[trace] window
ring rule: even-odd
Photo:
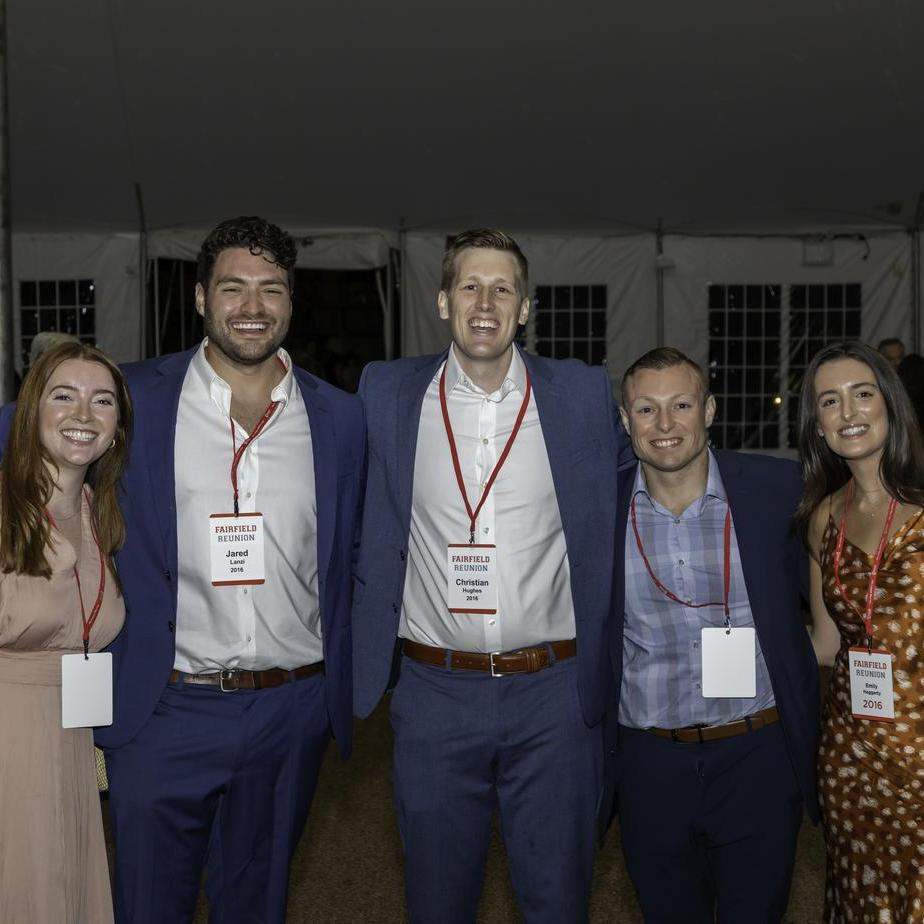
[[[34,336],[40,332],[53,331],[74,334],[87,343],[95,344],[95,285],[92,279],[40,280],[19,281],[20,334],[21,358],[24,369],[28,366],[30,349]]]
[[[606,329],[607,285],[540,285],[535,288],[530,319],[527,325],[526,338],[531,348],[539,355],[554,358],[577,358],[594,365],[603,364],[606,356]]]
[[[718,408],[712,431],[713,444],[723,448],[771,449],[796,447],[799,391],[807,363],[826,343],[861,336],[862,285],[854,283],[780,285],[776,283],[710,285],[708,291],[709,323],[709,377]]]

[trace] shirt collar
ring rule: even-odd
[[[702,512],[707,499],[716,499],[727,503],[727,495],[717,462],[712,451],[707,449],[708,461],[707,484],[703,495],[695,501],[684,511],[684,515],[699,516]],[[654,509],[663,509],[648,492],[643,466],[640,462],[637,469],[632,491],[632,498],[643,493]]]
[[[526,383],[526,367],[518,349],[514,346],[512,352],[511,362],[503,382],[495,392],[487,394],[479,387],[473,383],[463,370],[457,358],[454,343],[450,348],[445,366],[446,374],[445,381],[447,394],[451,393],[457,387],[484,396],[493,401],[501,401],[511,392],[515,390],[525,395]]]
[[[230,386],[214,369],[208,361],[205,350],[209,340],[205,337],[194,355],[191,364],[193,372],[223,414],[230,414],[232,391]],[[271,391],[270,400],[279,403],[282,408],[287,404],[291,396],[294,380],[292,361],[285,349],[279,348],[276,355],[286,368],[286,374]]]

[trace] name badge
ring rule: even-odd
[[[875,650],[871,652],[865,647],[851,647],[848,652],[852,716],[859,718],[890,722],[894,722],[894,693],[891,654],[884,650]]]
[[[447,605],[450,612],[457,613],[493,615],[497,613],[498,595],[495,544],[448,544],[447,553]]]
[[[721,628],[702,628],[701,633],[702,671],[702,695],[706,698],[752,698],[756,696],[756,637],[754,628]]]
[[[62,655],[61,695],[62,709],[62,728],[111,726],[113,719],[113,700],[112,657],[110,652],[88,654],[88,658],[81,654]]]
[[[264,523],[262,513],[244,513],[237,516],[231,513],[211,514],[209,521],[209,539],[210,545],[211,579],[213,586],[245,585],[256,585],[265,583],[264,548]]]

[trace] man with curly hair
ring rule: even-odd
[[[97,735],[106,752],[116,845],[116,920],[136,924],[191,921],[204,868],[213,920],[284,921],[289,862],[306,820],[324,750],[333,734],[344,757],[351,747],[351,649],[349,614],[352,539],[365,457],[361,402],[296,367],[281,345],[289,328],[296,249],[290,236],[261,218],[245,217],[222,222],[207,237],[199,253],[196,308],[204,318],[205,340],[192,350],[129,365],[125,370],[136,410],[136,427],[122,496],[128,539],[117,561],[130,617],[114,648],[116,684],[115,723]]]

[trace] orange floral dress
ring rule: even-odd
[[[873,619],[875,645],[892,653],[895,697],[895,723],[858,719],[852,717],[847,648],[866,643],[862,616],[873,557],[846,540],[841,560],[841,584],[854,606],[846,605],[835,583],[833,562],[838,527],[830,517],[822,543],[821,563],[824,601],[840,632],[841,642],[826,700],[818,765],[819,789],[827,854],[825,922],[874,922],[878,924],[924,923],[924,671],[924,512],[905,522],[887,545],[878,580]]]

